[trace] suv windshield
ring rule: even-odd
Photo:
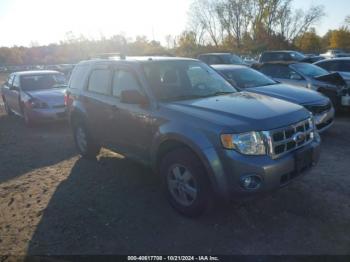
[[[229,83],[210,67],[203,63],[195,61],[147,61],[149,62],[144,62],[143,67],[146,78],[157,99],[165,101],[174,100],[180,100],[205,97],[214,96],[229,93],[237,92]]]
[[[233,54],[229,55],[227,55],[223,56],[223,61],[224,59],[225,64],[244,64],[243,60],[238,56]]]
[[[66,85],[66,80],[63,74],[42,74],[40,75],[25,75],[21,76],[21,89],[25,91],[44,90],[42,89],[60,88]]]
[[[305,63],[301,63],[299,64],[295,64],[291,65],[292,68],[304,75],[310,77],[314,77],[318,76],[325,75],[329,74],[329,72],[320,67],[310,64]]]
[[[239,68],[241,69],[229,70],[225,70],[221,72],[227,77],[228,81],[229,80],[236,86],[241,89],[255,87],[262,86],[278,84],[275,81],[269,78],[263,74],[249,68]]]
[[[300,61],[306,58],[307,57],[303,54],[299,52],[291,52],[290,54],[293,59],[299,61]]]

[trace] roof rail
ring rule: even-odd
[[[101,53],[103,54],[98,54],[90,57],[89,59],[107,59],[118,58],[122,60],[125,60],[126,58],[125,54],[121,53]]]

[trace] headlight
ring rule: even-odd
[[[236,134],[222,134],[221,137],[221,141],[224,148],[229,149],[233,149],[243,154],[248,155],[265,155],[266,153],[266,149],[263,137],[263,134],[260,132],[246,132],[248,133]]]

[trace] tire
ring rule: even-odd
[[[24,122],[27,127],[33,127],[34,125],[34,123],[33,118],[32,120],[28,114],[27,110],[25,108],[22,110],[23,114],[23,118]]]
[[[78,151],[80,155],[87,159],[94,160],[96,160],[96,156],[99,154],[101,147],[97,144],[95,142],[85,125],[82,121],[75,121],[72,126],[75,144]]]
[[[212,192],[209,179],[205,169],[199,158],[189,149],[185,148],[179,148],[168,153],[162,158],[160,166],[160,173],[167,198],[170,203],[177,211],[186,216],[191,217],[197,217],[203,214],[207,210],[212,199]]]
[[[8,116],[13,116],[13,113],[9,107],[6,100],[3,98],[4,105],[5,111]]]

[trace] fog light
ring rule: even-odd
[[[260,177],[255,175],[249,175],[251,176],[246,176],[241,179],[241,184],[244,189],[251,190],[255,190],[259,188],[262,182]]]

